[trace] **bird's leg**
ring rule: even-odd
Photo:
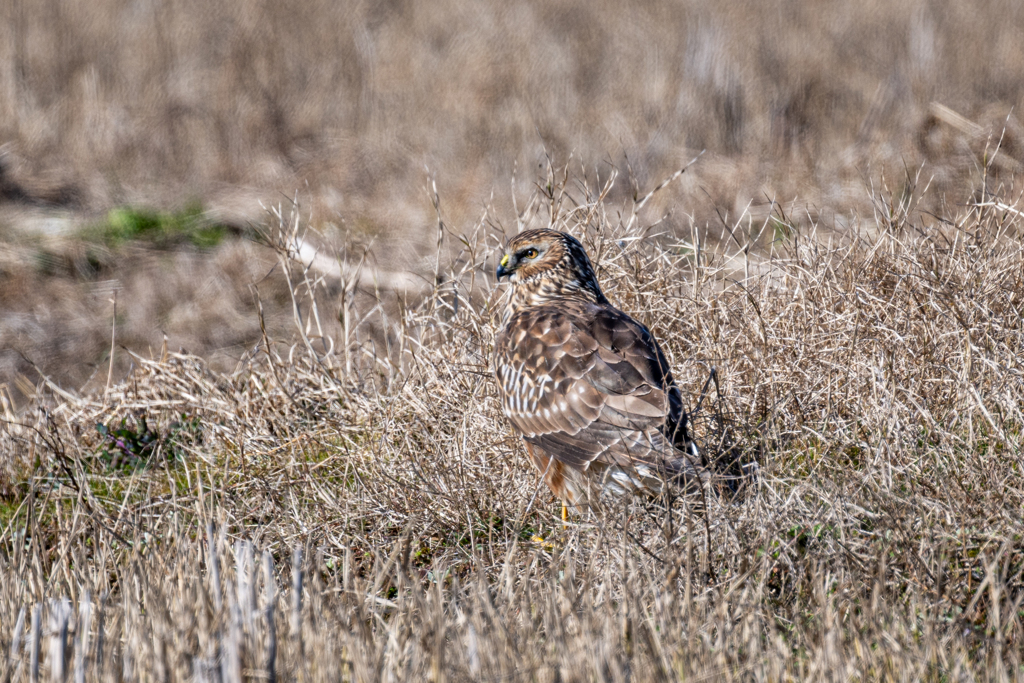
[[[563,499],[562,504],[562,518],[563,524],[567,522],[567,507],[565,502]]]

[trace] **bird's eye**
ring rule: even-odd
[[[534,259],[538,254],[538,250],[531,248],[521,253],[521,258],[526,259]]]

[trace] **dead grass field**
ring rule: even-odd
[[[602,2],[391,3],[12,0],[0,4],[0,680],[419,680],[628,681],[685,680],[1024,680],[1024,367],[1024,230],[1018,178],[1024,158],[1024,5],[1014,1],[687,2],[657,5]],[[695,418],[704,449],[760,466],[740,487],[722,471],[721,496],[700,512],[673,500],[637,501],[565,524],[499,412],[488,363],[501,294],[492,281],[495,247],[522,225],[565,228],[585,240],[609,299],[650,326],[661,341],[692,408],[713,365],[721,378]],[[647,194],[705,149],[680,178]]]
[[[925,165],[940,194],[978,171],[987,140],[992,146],[1004,131],[1004,163],[1015,169],[1024,159],[1019,112],[1024,100],[1023,7],[1013,0],[862,1],[821,7],[820,3],[692,0],[666,5],[569,0],[495,3],[241,2],[81,0],[11,1],[0,8],[0,128],[5,197],[103,210],[117,204],[175,205],[192,198],[252,217],[255,196],[276,200],[297,191],[311,198],[319,221],[363,219],[372,229],[408,240],[429,239],[431,216],[422,199],[426,167],[438,180],[455,224],[470,225],[491,195],[506,210],[513,173],[522,192],[549,155],[561,165],[571,154],[590,167],[630,168],[642,187],[658,181],[703,148],[709,153],[692,178],[661,198],[679,225],[713,216],[712,207],[737,213],[751,200],[765,206],[764,195],[829,215],[868,205],[862,187],[882,170]]]
[[[185,348],[228,372],[258,339],[252,283],[266,274],[267,253],[232,242],[198,253],[188,248],[155,249],[144,240],[117,248],[80,239],[80,228],[104,221],[113,207],[149,207],[172,212],[197,202],[212,220],[239,232],[266,220],[258,200],[273,206],[296,196],[330,248],[369,247],[385,287],[393,273],[410,273],[430,287],[436,253],[433,209],[425,188],[435,179],[447,223],[465,231],[489,207],[493,216],[509,216],[550,161],[635,179],[616,186],[617,200],[647,190],[702,150],[708,150],[687,175],[652,200],[667,230],[679,238],[697,227],[713,242],[744,212],[759,224],[779,201],[793,224],[850,227],[869,215],[884,172],[900,193],[917,173],[930,189],[919,208],[947,216],[981,183],[982,168],[1000,181],[1010,201],[1024,152],[1019,112],[1024,104],[1024,10],[1016,0],[821,3],[687,0],[666,6],[571,0],[502,3],[269,1],[208,3],[195,0],[11,0],[0,4],[0,380],[23,403],[22,381],[37,382],[35,366],[67,387],[78,388],[106,372],[114,294],[118,292],[117,337],[132,351]],[[281,330],[290,314],[267,292],[267,323]],[[115,347],[115,375],[122,378],[130,365]]]
[[[942,219],[921,213],[901,195],[879,195],[876,223],[861,232],[800,231],[780,216],[714,245],[663,236],[632,200],[616,204],[611,187],[577,176],[537,193],[518,217],[526,225],[553,223],[584,238],[611,299],[649,324],[661,340],[692,408],[711,364],[722,380],[695,418],[705,450],[720,453],[723,427],[743,462],[758,461],[759,473],[698,511],[671,500],[637,502],[563,523],[500,414],[488,363],[501,290],[492,289],[494,239],[486,221],[465,232],[442,231],[443,286],[396,317],[375,309],[385,344],[350,337],[327,317],[332,294],[293,258],[306,225],[284,218],[267,240],[281,260],[275,276],[295,298],[296,326],[286,339],[266,338],[233,373],[214,373],[201,358],[170,353],[137,360],[127,380],[80,396],[42,386],[30,409],[1,422],[0,615],[1,671],[17,681],[76,672],[76,680],[677,680],[708,677],[753,680],[1018,680],[1024,676],[1024,480],[1021,457],[1024,266],[1021,214],[1012,207],[978,203]]]

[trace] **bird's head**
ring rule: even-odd
[[[520,233],[509,240],[496,272],[498,280],[507,277],[513,286],[513,291],[528,293],[529,303],[538,303],[558,297],[567,297],[583,298],[600,303],[606,302],[598,283],[591,263],[581,243],[569,234],[549,229],[534,229]]]

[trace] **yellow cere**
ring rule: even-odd
[[[509,257],[506,253],[506,255],[504,255],[500,262],[500,266],[504,267],[508,265],[509,259]]]

